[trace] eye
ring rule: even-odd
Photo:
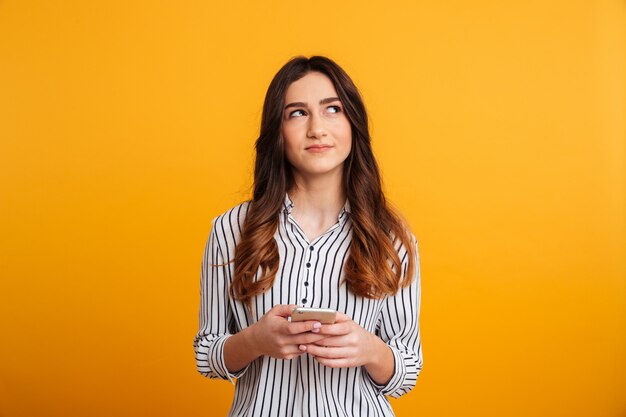
[[[341,112],[341,107],[336,105],[332,105],[334,106],[330,106],[326,109],[330,110],[331,113],[337,113]]]
[[[296,113],[302,113],[301,115],[305,114],[303,110],[295,110],[290,113],[289,114],[289,118],[300,116]]]

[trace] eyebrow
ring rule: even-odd
[[[285,110],[291,107],[306,107],[307,103],[301,102],[292,102],[294,103],[290,103],[285,106]],[[321,105],[336,101],[340,101],[338,97],[328,97],[330,98],[325,98],[321,100],[320,100],[319,104]]]

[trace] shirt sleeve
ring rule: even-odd
[[[224,361],[224,345],[226,341],[233,334],[228,330],[234,328],[234,319],[229,303],[228,286],[225,263],[220,248],[219,236],[224,236],[223,229],[219,217],[212,220],[212,228],[206,244],[201,266],[199,324],[199,330],[194,339],[194,346],[197,369],[200,374],[208,378],[228,380],[234,384],[233,378],[238,378],[244,374],[250,365],[236,372],[229,372]]]
[[[414,239],[415,249],[415,270],[413,280],[410,286],[400,289],[396,295],[388,297],[383,304],[381,315],[380,325],[375,332],[391,349],[394,357],[394,371],[390,380],[384,385],[378,384],[365,372],[372,383],[379,393],[393,398],[397,398],[407,393],[415,386],[418,375],[422,368],[422,350],[419,323],[421,296],[421,291],[419,257],[417,243]]]

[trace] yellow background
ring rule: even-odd
[[[626,8],[625,1],[511,1],[351,2],[67,1],[59,2],[2,0],[0,12],[0,416],[224,416],[230,405],[233,389],[228,382],[205,379],[196,372],[192,344],[197,327],[200,261],[212,218],[249,196],[253,151],[264,94],[273,74],[293,55],[325,54],[343,66],[361,89],[370,114],[374,144],[390,199],[404,212],[420,242],[423,286],[422,329],[425,366],[413,392],[392,402],[398,416],[626,416],[625,74]]]

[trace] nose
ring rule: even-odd
[[[307,134],[307,138],[314,138],[318,139],[324,136],[326,136],[326,132],[321,119],[319,115],[312,114],[309,120],[309,124]]]

